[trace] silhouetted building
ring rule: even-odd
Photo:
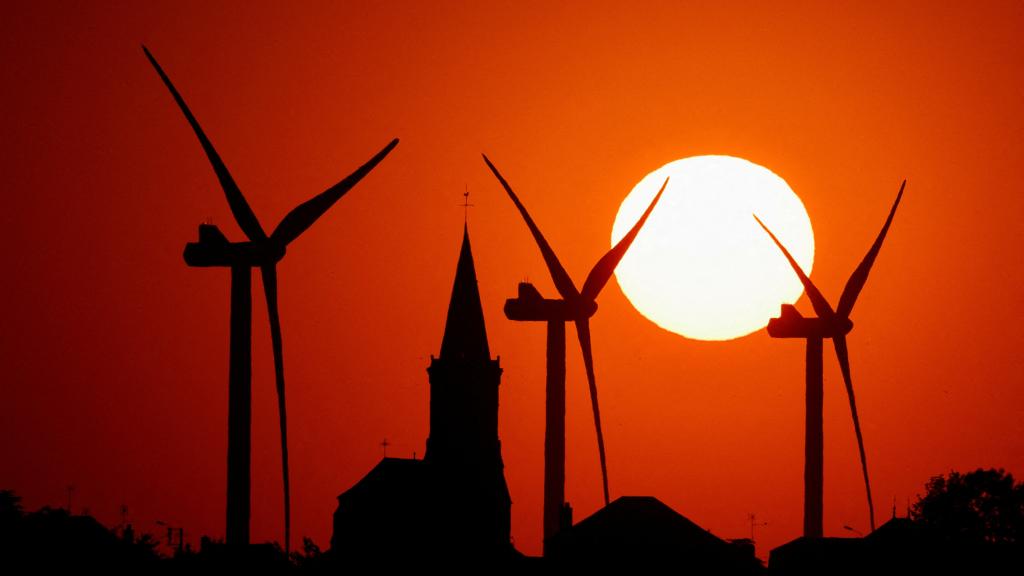
[[[861,570],[866,560],[866,549],[863,538],[811,537],[802,536],[772,550],[769,559],[769,569],[772,574],[850,574]]]
[[[751,546],[731,543],[721,539],[697,525],[654,497],[621,497],[577,524],[556,534],[548,548],[548,558],[554,564],[567,566],[626,566],[655,569],[659,572],[673,572],[691,574],[759,574],[764,572],[763,566],[755,556]]]
[[[785,575],[850,574],[879,574],[896,573],[913,574],[936,573],[1020,573],[1024,568],[1024,546],[989,542],[950,541],[929,527],[908,518],[894,517],[863,538],[813,538],[801,537],[773,549],[770,554],[769,569],[771,574]]]
[[[504,475],[498,431],[498,389],[502,371],[497,360],[490,357],[485,326],[467,229],[464,234],[439,357],[432,357],[428,370],[430,386],[430,431],[424,460],[385,458],[359,482],[338,497],[330,549],[335,562],[371,558],[375,563],[437,560],[503,561],[515,554],[510,542],[510,513],[511,501]]]

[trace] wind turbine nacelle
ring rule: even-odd
[[[231,243],[215,225],[202,223],[199,227],[199,241],[186,244],[183,256],[188,265],[194,267],[232,267],[237,266],[258,267],[275,263],[285,255],[285,246],[269,241]]]
[[[768,334],[774,338],[820,338],[824,339],[847,334],[852,330],[853,324],[849,318],[835,317],[831,319],[825,319],[814,317],[810,318],[802,316],[792,304],[782,304],[780,316],[769,320],[767,328]]]
[[[504,311],[508,319],[516,321],[573,321],[593,316],[597,309],[596,301],[582,301],[570,302],[560,299],[544,299],[532,284],[524,282],[519,284],[518,294],[517,298],[506,300]]]

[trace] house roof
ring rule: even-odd
[[[558,563],[594,565],[607,562],[626,561],[634,565],[655,566],[667,562],[676,568],[681,567],[701,571],[709,570],[733,574],[758,573],[763,569],[749,549],[728,543],[688,519],[654,497],[646,496],[626,496],[617,499],[591,516],[556,535],[549,546],[552,559]]]

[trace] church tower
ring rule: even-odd
[[[480,531],[484,526],[492,527],[486,537],[488,546],[502,547],[508,545],[510,538],[510,498],[504,475],[498,431],[498,393],[501,375],[500,359],[491,359],[467,226],[464,231],[439,357],[432,357],[428,371],[430,386],[430,427],[425,460],[443,472],[466,505],[463,512],[468,513],[467,524]],[[473,539],[485,536],[479,532]]]

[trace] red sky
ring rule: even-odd
[[[1022,197],[1018,176],[1024,147],[1024,5],[991,1],[957,8],[920,3],[648,2],[640,6],[508,2],[482,7],[417,2],[329,3],[284,7],[278,3],[37,3],[7,7],[1,26],[4,204],[0,249],[6,269],[0,289],[7,311],[0,341],[4,413],[0,421],[0,485],[22,493],[27,508],[64,503],[68,484],[76,485],[75,504],[113,525],[124,502],[137,526],[155,531],[157,519],[184,526],[191,535],[223,535],[225,475],[229,273],[187,268],[180,254],[202,220],[213,219],[233,240],[242,238],[201,149],[138,46],[145,41],[182,91],[268,230],[292,207],[337,181],[396,135],[403,140],[394,153],[289,250],[279,269],[289,399],[294,533],[327,545],[336,497],[377,463],[386,436],[390,455],[422,454],[427,433],[429,356],[438,353],[462,227],[461,192],[471,189],[470,228],[491,348],[502,360],[500,432],[512,498],[515,545],[529,553],[540,552],[544,327],[506,321],[501,305],[527,277],[549,296],[555,292],[527,230],[479,157],[486,151],[512,182],[577,283],[606,248],[619,201],[646,172],[677,158],[699,154],[735,154],[773,169],[801,196],[814,225],[818,250],[812,279],[833,301],[875,236],[901,179],[910,180],[904,202],[852,319],[851,358],[879,518],[887,518],[894,498],[901,512],[932,474],[994,466],[1024,476],[1024,392],[1018,323],[1024,292]],[[592,326],[613,495],[654,495],[723,538],[749,536],[748,512],[769,523],[756,533],[761,554],[800,533],[803,453],[803,345],[758,334],[725,343],[697,342],[663,331],[635,312],[612,281]],[[835,536],[868,524],[852,426],[834,356],[825,356],[825,532]],[[281,538],[280,477],[269,334],[258,291],[254,319],[254,540]],[[600,506],[600,475],[582,365],[571,341],[568,362],[568,497],[581,519]]]

